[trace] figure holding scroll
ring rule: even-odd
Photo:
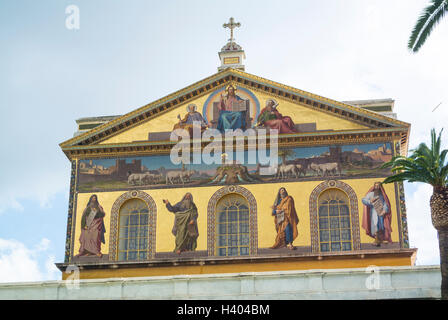
[[[374,186],[370,189],[366,195],[362,200],[364,206],[362,226],[366,231],[366,234],[375,239],[373,243],[377,246],[380,246],[382,242],[388,243],[392,243],[391,236],[391,208],[389,200],[380,182],[375,182]]]

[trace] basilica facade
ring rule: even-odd
[[[382,165],[397,155],[407,155],[410,124],[398,120],[393,112],[394,101],[390,99],[351,101],[337,101],[247,73],[243,64],[244,51],[231,37],[219,53],[221,64],[215,74],[121,116],[92,117],[77,120],[78,130],[74,137],[59,145],[71,163],[71,174],[65,261],[57,264],[66,279],[68,267],[77,266],[83,279],[188,274],[351,268],[372,266],[410,266],[414,264],[416,249],[409,248],[405,202],[403,184],[381,184],[391,172]],[[228,25],[232,31],[235,25],[232,19]]]

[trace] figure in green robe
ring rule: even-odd
[[[168,200],[163,200],[168,211],[174,213],[175,217],[174,225],[171,233],[175,236],[175,247],[174,251],[178,254],[185,251],[194,251],[197,246],[197,239],[199,235],[197,224],[198,213],[197,208],[193,201],[192,193],[186,193],[180,202],[172,206]]]

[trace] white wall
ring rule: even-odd
[[[78,299],[214,299],[255,299],[259,300],[282,299],[397,299],[410,298],[440,298],[440,286],[441,278],[439,266],[418,266],[416,267],[377,267],[373,269],[345,269],[243,273],[202,275],[188,275],[138,278],[116,278],[92,280],[78,280],[78,283],[67,281],[51,281],[45,282],[0,284],[0,299],[49,299],[53,300]]]

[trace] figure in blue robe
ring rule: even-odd
[[[218,121],[217,129],[222,132],[225,132],[225,130],[246,129],[246,111],[231,111],[234,103],[238,103],[244,100],[235,94],[236,89],[231,85],[226,88],[227,94],[223,97],[221,94],[220,105],[220,111]]]

